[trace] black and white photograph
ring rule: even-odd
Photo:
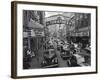
[[[12,57],[11,55],[12,60],[11,64],[12,68],[12,77],[16,78],[35,77],[58,76],[69,75],[89,74],[93,73],[97,73],[97,7],[95,6],[74,5],[64,4],[41,3],[31,2],[20,2],[14,1],[16,2],[12,2]]]
[[[45,11],[27,10],[23,10],[23,69],[27,69],[44,68],[49,68],[68,67],[76,67],[91,66],[91,27],[91,14],[89,13],[84,13],[66,12],[55,12]]]

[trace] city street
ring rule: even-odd
[[[88,54],[85,50],[81,50],[81,52],[76,55],[75,55],[77,59],[77,61],[78,61],[80,66],[86,66],[90,65],[90,54]],[[41,68],[41,64],[43,60],[43,51],[41,50],[37,52],[39,53],[34,57],[32,59],[31,64],[30,62],[31,66],[30,69],[35,68],[33,69],[37,68]],[[57,56],[58,62],[58,67],[68,67],[67,60],[64,60],[61,56],[61,52],[57,50],[55,43],[53,42],[55,44],[53,44],[55,52]],[[83,61],[85,62],[81,63],[79,62],[83,60]],[[86,57],[86,61],[85,59]],[[80,60],[80,58],[81,58],[81,59]]]
[[[61,53],[58,51],[56,51],[57,56],[58,60],[59,67],[68,67],[67,62],[67,61],[62,59],[60,55]]]
[[[88,13],[81,13],[63,12],[57,12],[39,11],[32,11],[24,10],[23,16],[24,14],[23,23],[23,48],[24,52],[23,50],[24,57],[23,55],[24,62],[23,67],[26,69],[46,68],[65,67],[71,67],[86,66],[90,66],[91,64],[91,46],[90,27],[91,15]],[[32,55],[35,54],[34,56]]]
[[[43,59],[43,56],[38,55],[40,56],[38,57],[33,57],[32,60],[30,69],[35,68],[41,68],[41,63]],[[60,52],[58,51],[56,51],[57,59],[58,59],[58,63],[59,67],[67,67],[68,66],[66,60],[63,60],[60,55]],[[43,54],[42,52],[41,54]]]

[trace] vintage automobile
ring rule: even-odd
[[[66,60],[70,58],[70,51],[68,50],[63,50],[60,55],[62,56],[60,57],[64,59],[62,60]]]
[[[67,43],[62,46],[63,48],[63,50],[69,50],[70,48],[69,44]]]
[[[49,45],[48,49],[54,49],[54,46],[53,45]]]
[[[78,53],[77,52],[75,49],[74,51],[70,51],[70,56],[68,66],[73,67],[82,66],[86,66],[84,57]]]
[[[61,51],[62,47],[63,47],[63,43],[61,43],[60,40],[57,46],[57,50],[60,51]]]
[[[51,68],[58,67],[58,61],[57,56],[54,49],[50,49],[46,51],[45,51],[43,55],[43,59],[44,58],[41,64],[43,68]]]
[[[79,60],[82,60],[77,58],[75,55],[71,55],[70,58],[67,60],[67,64],[69,67],[78,67],[78,66],[82,66],[78,63],[78,60],[80,63],[81,61],[79,61]],[[82,61],[83,62],[83,61]]]
[[[59,45],[57,45],[57,50],[60,51],[61,51],[61,46]]]

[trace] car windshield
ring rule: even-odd
[[[49,55],[49,51],[45,51],[44,53],[45,55]]]

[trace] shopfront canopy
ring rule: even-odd
[[[30,20],[28,24],[28,27],[32,29],[43,29],[44,27],[44,26],[37,22],[31,19]]]

